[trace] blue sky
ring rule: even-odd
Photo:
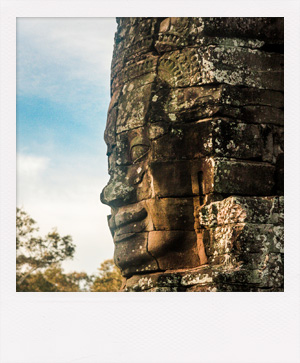
[[[74,261],[64,262],[65,271],[82,270],[92,273],[96,271],[102,261],[113,256],[113,243],[107,226],[106,215],[110,213],[109,208],[100,204],[99,195],[109,178],[107,171],[106,146],[103,139],[107,111],[110,98],[110,67],[116,23],[115,18],[18,18],[17,23],[17,205],[22,207],[38,222],[41,234],[45,234],[55,226],[62,235],[71,234],[77,246]]]

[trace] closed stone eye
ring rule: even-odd
[[[142,159],[148,152],[149,150],[149,146],[145,145],[134,145],[131,149],[131,159],[133,163],[135,163]]]

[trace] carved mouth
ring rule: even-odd
[[[116,213],[114,217],[115,221],[115,224],[116,228],[119,228],[130,223],[141,221],[147,217],[147,213],[146,209],[142,206],[130,206],[130,209],[128,206],[127,211],[125,208],[125,211]]]
[[[122,210],[123,211],[118,211],[115,215],[111,217],[110,225],[113,232],[114,242],[116,243],[121,241],[133,237],[137,233],[144,231],[147,226],[147,222],[146,219],[148,214],[146,210],[143,206],[139,205],[134,206],[130,205]]]

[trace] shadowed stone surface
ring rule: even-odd
[[[185,291],[197,292],[220,291],[283,291],[283,42],[283,18],[192,18],[117,18],[118,23],[111,69],[111,101],[109,106],[105,133],[110,179],[101,194],[101,201],[112,208],[108,221],[115,244],[115,262],[125,278],[122,291],[148,291],[152,292]]]

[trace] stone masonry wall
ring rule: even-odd
[[[101,200],[112,207],[109,223],[115,243],[115,262],[120,268],[124,277],[123,291],[283,291],[283,77],[283,18],[117,18],[118,23],[111,69],[111,102],[109,107],[105,139],[108,146],[110,181],[101,194]]]

